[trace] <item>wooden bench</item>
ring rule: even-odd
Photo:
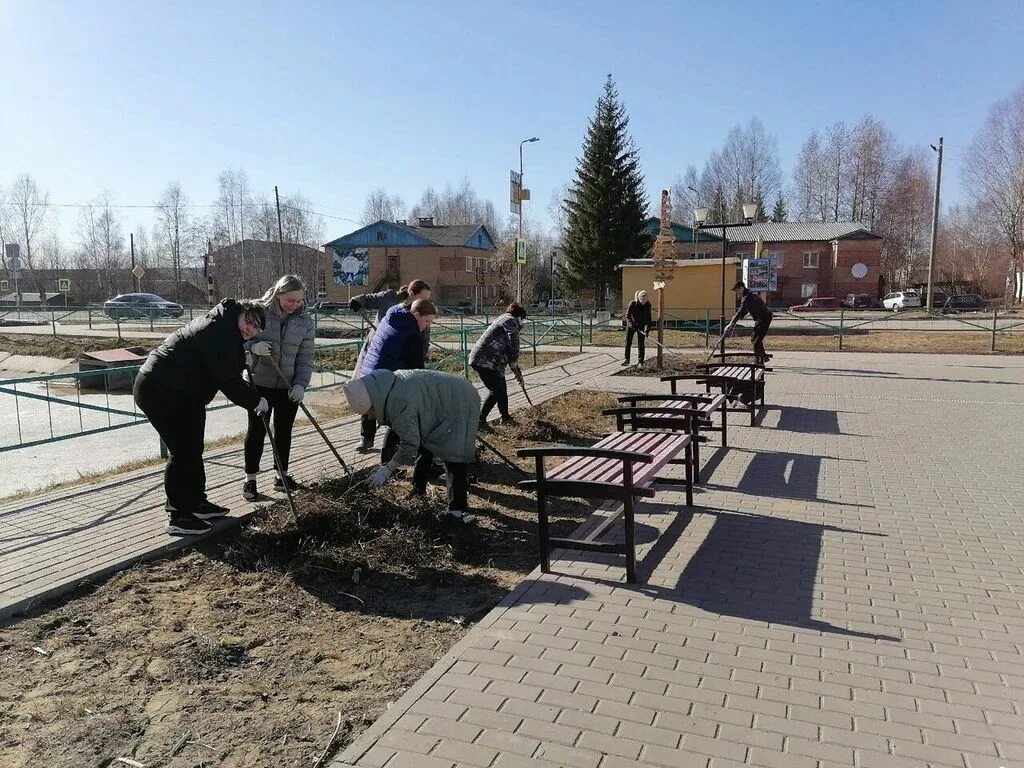
[[[714,386],[720,388],[723,395],[729,396],[746,395],[747,402],[741,407],[728,408],[730,410],[749,413],[751,426],[755,425],[757,403],[764,407],[765,372],[771,370],[761,363],[741,363],[728,361],[723,364],[717,363],[699,364],[700,373],[675,375],[661,377],[661,381],[669,381],[672,394],[677,394],[677,383],[684,380],[695,381],[699,384],[704,384],[708,394]],[[751,356],[750,353],[730,353],[730,356]]]
[[[637,431],[644,428],[662,431],[685,431],[693,437],[692,449],[694,481],[700,484],[700,444],[708,439],[701,431],[721,432],[721,446],[727,446],[728,426],[728,400],[724,394],[687,394],[664,395],[630,395],[618,397],[618,402],[627,404],[623,407],[603,410],[603,414],[616,417],[616,431]],[[720,426],[715,426],[712,416],[717,411],[721,413]],[[650,401],[657,405],[639,405]]]
[[[655,496],[654,484],[658,482],[679,483],[677,479],[659,478],[657,473],[668,464],[685,464],[686,505],[693,505],[692,436],[684,433],[642,432],[617,432],[588,447],[559,446],[520,449],[517,456],[536,458],[536,478],[518,483],[525,489],[536,492],[539,523],[538,529],[542,572],[550,572],[550,549],[556,547],[585,551],[625,554],[627,582],[636,582],[635,528],[634,506],[637,498]],[[625,544],[599,542],[595,540],[619,515],[613,515],[586,539],[550,538],[547,502],[549,497],[564,498],[576,497],[620,501],[623,506]],[[548,470],[544,460],[556,457],[568,457],[566,461]]]

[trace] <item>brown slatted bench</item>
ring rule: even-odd
[[[637,498],[655,496],[654,484],[658,482],[679,483],[678,479],[658,478],[657,473],[668,464],[685,464],[686,505],[693,505],[692,435],[678,432],[616,432],[590,447],[558,446],[519,449],[518,456],[536,458],[536,478],[518,483],[524,489],[536,491],[539,525],[538,529],[542,572],[550,572],[550,549],[556,547],[583,551],[606,552],[625,555],[627,582],[636,582],[635,526],[634,506]],[[614,514],[599,530],[586,539],[550,538],[547,502],[549,497],[568,498],[577,497],[621,501],[623,508],[625,544],[598,542],[595,537],[619,516]],[[566,461],[548,470],[544,459],[567,456]]]
[[[618,397],[618,402],[628,404],[623,407],[603,410],[603,415],[616,416],[616,431],[635,431],[646,428],[661,431],[685,431],[693,437],[693,465],[694,481],[700,484],[700,444],[708,439],[701,431],[721,432],[721,446],[727,446],[728,399],[724,394],[694,394],[688,393],[668,395],[630,395]],[[715,427],[712,417],[717,410],[721,414],[720,425]],[[650,402],[655,405],[640,404]]]
[[[762,363],[735,363],[727,362],[723,364],[702,364],[698,366],[702,371],[692,374],[673,375],[661,377],[661,381],[669,381],[672,394],[677,394],[677,383],[683,380],[694,381],[705,386],[709,394],[712,387],[720,388],[723,395],[734,395],[742,393],[747,395],[748,402],[741,407],[728,408],[730,410],[749,413],[751,426],[755,425],[757,401],[764,408],[764,395],[765,373],[768,369]]]

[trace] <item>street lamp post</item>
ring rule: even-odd
[[[517,302],[522,303],[522,265],[519,261],[518,249],[522,240],[523,234],[523,198],[522,191],[524,187],[522,183],[523,171],[523,145],[526,143],[531,143],[539,141],[539,137],[531,137],[520,142],[519,149],[519,157],[520,161],[519,168],[520,180],[518,236],[516,246],[517,270]]]
[[[750,225],[757,214],[757,203],[745,203],[743,207],[743,215],[745,220],[741,222],[708,224],[706,228],[720,228],[722,232],[721,287],[720,341],[722,358],[724,363],[725,347],[724,333],[726,321],[725,312],[726,298],[726,262],[728,245],[727,230],[731,228]],[[697,230],[703,230],[711,209],[707,208],[696,208],[694,214]]]

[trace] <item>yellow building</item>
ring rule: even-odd
[[[672,280],[667,283],[664,290],[664,304],[667,320],[717,321],[721,313],[723,273],[722,240],[706,232],[696,232],[689,227],[673,223],[672,229],[675,240],[672,245],[672,256],[675,261]],[[646,290],[657,314],[658,297],[654,287],[654,274],[653,259],[628,259],[620,264],[622,287],[622,306],[624,311],[638,290]],[[736,304],[731,288],[739,277],[740,259],[730,256],[725,259],[725,312],[730,317],[734,313]],[[656,217],[648,220],[648,230],[653,234],[657,234],[660,222]]]

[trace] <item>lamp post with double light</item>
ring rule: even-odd
[[[709,208],[698,208],[693,211],[697,230],[712,229],[718,228],[722,230],[721,290],[720,338],[721,350],[724,361],[725,347],[724,333],[726,322],[726,262],[728,246],[727,231],[731,228],[745,226],[749,226],[757,215],[757,203],[746,203],[742,205],[744,222],[705,224],[710,212]]]
[[[523,192],[526,188],[522,185],[523,169],[523,145],[526,143],[531,143],[539,141],[539,137],[531,137],[520,142],[519,149],[519,157],[520,161],[519,168],[520,183],[518,235],[516,246],[517,272],[517,291],[516,298],[517,302],[522,303],[522,266],[520,253],[519,249],[522,247],[525,253],[525,247],[522,243],[523,233],[523,219],[524,217],[522,205],[524,200],[529,198],[524,197]]]

